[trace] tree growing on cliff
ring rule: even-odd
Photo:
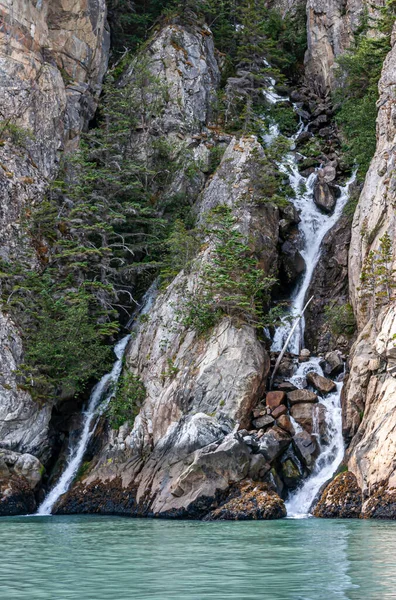
[[[23,226],[37,254],[39,268],[32,272],[30,257],[5,264],[2,291],[3,306],[24,326],[25,364],[20,370],[21,384],[30,389],[37,398],[53,400],[66,391],[80,392],[88,381],[101,375],[112,358],[108,345],[119,328],[118,313],[128,314],[136,299],[137,286],[143,273],[157,270],[164,251],[164,241],[169,227],[162,214],[161,192],[166,186],[176,160],[159,131],[151,147],[148,139],[154,122],[161,113],[166,97],[166,89],[151,72],[146,60],[131,62],[128,80],[120,82],[108,80],[96,126],[86,135],[79,151],[66,159],[63,170],[51,188],[45,201],[27,211]],[[137,145],[136,138],[143,142]]]
[[[360,295],[364,309],[369,312],[372,316],[376,316],[378,307],[394,300],[396,287],[395,270],[393,267],[394,254],[392,241],[387,231],[379,240],[380,244],[377,251],[371,250],[366,257],[363,264],[360,278],[361,284],[359,289]]]
[[[207,242],[214,248],[210,253],[208,264],[204,268],[197,283],[196,292],[189,297],[183,310],[183,322],[185,326],[194,329],[199,333],[203,333],[213,327],[222,316],[227,316],[237,323],[245,323],[255,326],[263,326],[263,304],[269,302],[270,292],[276,280],[272,277],[267,277],[264,272],[259,266],[258,262],[237,226],[238,222],[229,207],[222,205],[212,210],[208,215],[204,232]]]

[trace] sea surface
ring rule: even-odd
[[[206,523],[189,521],[141,520],[113,517],[86,516],[20,517],[0,519],[0,600],[295,600],[321,600],[350,599],[373,600],[396,599],[396,522],[381,521],[300,519],[265,522],[228,522]]]

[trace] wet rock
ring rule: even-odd
[[[257,429],[265,428],[270,426],[274,424],[274,418],[270,415],[264,415],[254,420],[253,421],[253,426]]]
[[[336,177],[336,170],[334,166],[330,165],[326,165],[323,169],[321,169],[319,173],[319,178],[326,183],[330,183],[334,181]]]
[[[267,393],[266,398],[266,405],[272,409],[278,408],[281,404],[285,404],[286,399],[286,395],[284,391],[272,391]]]
[[[344,368],[344,362],[341,353],[337,351],[330,351],[325,356],[325,364],[323,369],[326,375],[333,377],[343,372]]]
[[[284,415],[279,416],[276,421],[276,425],[288,433],[292,436],[296,435],[295,434],[295,430],[292,423],[290,419],[287,415],[283,414]]]
[[[295,385],[290,382],[286,381],[284,381],[277,386],[277,388],[279,391],[290,392],[296,390],[297,388]]]
[[[327,486],[321,496],[313,511],[314,517],[327,518],[359,518],[362,508],[362,493],[357,483],[355,475],[350,472],[345,472],[335,477]]]
[[[245,482],[239,487],[234,496],[228,500],[221,506],[207,515],[206,520],[269,520],[282,518],[286,516],[286,509],[283,501],[268,485],[261,483]]]
[[[312,371],[306,375],[307,382],[313,387],[320,393],[324,395],[328,394],[336,390],[336,385],[333,381],[322,376],[317,373]]]
[[[328,214],[332,213],[334,209],[336,204],[336,200],[332,190],[329,185],[325,181],[318,178],[315,183],[314,190],[314,201],[318,208],[324,212]]]
[[[290,435],[279,427],[275,426],[262,436],[259,442],[259,452],[263,455],[267,462],[271,463],[276,458],[290,445],[291,441]]]
[[[287,414],[287,408],[285,405],[281,405],[272,410],[271,415],[274,419],[277,419],[282,416]]]
[[[300,351],[299,358],[299,362],[307,362],[309,359],[311,355],[310,351],[307,349],[303,349]]]
[[[313,139],[313,133],[308,131],[304,131],[297,137],[296,142],[296,146],[299,147],[303,145],[308,142],[312,137]]]
[[[301,219],[297,210],[295,206],[290,202],[290,203],[281,209],[281,213],[283,217],[287,220],[289,224],[294,225],[296,225],[300,223]]]
[[[294,373],[296,369],[296,365],[292,358],[286,357],[284,357],[281,362],[278,369],[278,375],[282,377],[291,377]]]
[[[291,446],[287,451],[282,457],[280,467],[280,472],[282,479],[286,486],[290,489],[296,488],[299,483],[301,479],[303,474],[300,466],[300,462],[294,452]]]
[[[294,405],[300,403],[314,403],[318,402],[318,398],[316,394],[309,390],[301,389],[303,390],[297,389],[287,394],[287,398],[290,405]]]
[[[293,438],[293,445],[298,455],[307,468],[310,470],[313,468],[315,462],[315,458],[317,454],[317,446],[315,441],[307,431],[303,431],[296,434]]]
[[[315,404],[311,403],[298,403],[291,407],[291,415],[295,420],[299,424],[310,434],[315,433],[322,435],[325,433],[325,419],[326,409],[324,405],[319,403]]]
[[[281,260],[282,274],[281,272],[282,281],[289,285],[296,281],[300,275],[304,272],[306,266],[304,260],[295,244],[292,241],[288,240],[281,246]]]
[[[262,480],[270,469],[270,466],[265,459],[261,454],[252,454],[250,460],[250,465],[249,470],[248,477],[254,481],[258,481]]]

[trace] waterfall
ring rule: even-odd
[[[344,453],[344,445],[342,433],[342,420],[340,399],[342,383],[338,382],[334,392],[321,399],[321,403],[326,407],[325,419],[326,423],[326,445],[320,446],[320,453],[317,459],[312,473],[290,497],[286,503],[287,515],[293,518],[303,518],[309,516],[309,510],[314,499],[322,486],[333,476],[342,460]],[[319,364],[320,359],[316,357],[309,361],[301,364],[294,376],[288,379],[298,387],[302,387],[302,382],[306,374],[311,370],[323,375],[322,369]],[[319,442],[318,431],[317,438]]]
[[[114,392],[114,388],[119,378],[122,368],[122,361],[125,350],[130,337],[128,334],[116,344],[114,351],[117,359],[115,362],[111,371],[102,377],[93,389],[89,399],[86,411],[82,413],[83,419],[83,427],[79,438],[74,445],[70,449],[68,461],[65,469],[57,483],[47,496],[38,509],[37,515],[50,515],[53,508],[60,496],[67,492],[81,464],[89,441],[95,429],[96,418],[98,415],[98,409],[106,407]]]
[[[298,171],[296,156],[290,153],[281,167],[289,176],[291,185],[295,193],[293,204],[297,209],[301,219],[299,226],[300,238],[303,244],[301,254],[305,261],[306,268],[300,283],[292,294],[290,314],[294,316],[301,314],[304,305],[305,297],[321,254],[321,245],[325,236],[338,221],[349,198],[349,187],[354,182],[356,174],[354,173],[344,186],[338,186],[340,193],[334,212],[330,215],[326,215],[321,212],[314,202],[314,187],[317,175],[313,173],[306,180]],[[272,351],[281,351],[292,326],[292,322],[286,321],[277,329],[273,340]],[[289,343],[289,351],[297,355],[303,344],[304,329],[305,323],[303,316]]]
[[[340,194],[333,213],[329,215],[322,213],[314,201],[314,188],[318,173],[313,173],[306,179],[299,172],[296,152],[294,152],[294,143],[304,127],[300,121],[300,126],[296,134],[290,138],[293,149],[288,153],[279,167],[288,177],[294,193],[293,203],[297,210],[301,220],[298,227],[302,247],[300,251],[306,266],[302,279],[291,295],[290,315],[295,318],[302,313],[306,295],[321,254],[321,245],[325,236],[338,221],[349,198],[349,189],[356,176],[356,171],[344,186],[338,186]],[[320,401],[326,408],[325,421],[327,442],[319,447],[320,453],[317,459],[312,473],[292,495],[286,503],[288,517],[306,517],[314,499],[323,484],[331,478],[342,460],[344,453],[344,445],[342,433],[341,402],[342,383],[337,383],[335,391]],[[299,388],[305,387],[305,374],[313,370],[323,376],[318,357],[312,357],[310,361],[300,364],[297,371],[290,381]],[[271,348],[275,352],[281,352],[295,319],[287,319],[276,329]],[[294,354],[298,354],[304,343],[305,320],[303,316],[289,342],[288,350]],[[264,93],[267,101],[273,104],[284,100],[274,90],[275,81],[269,78],[269,90]],[[269,131],[264,137],[265,144],[270,145],[279,134],[279,127],[275,124],[270,126]],[[318,425],[313,414],[314,435],[320,445]]]

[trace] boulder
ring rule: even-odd
[[[314,201],[317,207],[324,212],[328,214],[332,213],[334,209],[336,204],[336,200],[332,190],[328,184],[323,180],[318,178],[314,186]]]
[[[290,446],[286,452],[281,458],[280,465],[280,472],[282,479],[285,484],[289,489],[293,489],[297,487],[302,478],[303,474],[300,462],[298,458],[295,454],[292,446]]]
[[[28,481],[22,476],[19,477],[13,474],[0,478],[0,516],[13,516],[33,513],[36,509],[36,503],[34,494]]]
[[[293,284],[306,269],[305,261],[295,243],[287,239],[283,244],[281,248],[281,257],[282,279],[287,284]]]
[[[262,480],[270,469],[270,465],[266,461],[264,457],[260,454],[252,454],[250,460],[250,464],[249,468],[248,477],[254,481],[258,481]]]
[[[268,427],[274,424],[274,418],[270,415],[265,415],[253,420],[253,426],[257,429]]]
[[[297,388],[295,385],[288,381],[283,381],[285,382],[281,382],[277,387],[278,390],[281,391],[288,392],[296,390]]]
[[[247,481],[238,487],[234,493],[234,496],[229,499],[221,506],[208,514],[205,520],[259,520],[257,519],[269,520],[282,518],[286,516],[286,509],[283,501],[267,484],[261,483],[255,483]]]
[[[307,349],[303,349],[300,351],[299,358],[299,362],[307,362],[309,359],[311,355],[310,351]]]
[[[287,394],[287,398],[289,402],[292,406],[299,403],[314,403],[318,402],[318,398],[316,394],[309,390],[302,389],[302,390],[298,389]]]
[[[276,421],[276,425],[288,433],[292,436],[296,435],[295,434],[295,430],[291,421],[289,417],[285,414],[279,416]]]
[[[344,362],[342,358],[341,353],[336,351],[330,351],[325,356],[325,364],[323,369],[325,374],[331,377],[333,377],[343,372],[344,368]]]
[[[267,462],[271,463],[276,458],[291,444],[291,436],[285,431],[279,427],[275,426],[261,437],[259,443],[259,452],[263,455]]]
[[[262,406],[260,407],[256,407],[253,411],[253,418],[256,419],[262,416],[267,414],[266,408]]]
[[[313,387],[320,393],[324,395],[328,394],[336,390],[336,385],[333,381],[322,376],[317,373],[312,371],[306,375],[307,382]]]
[[[359,518],[362,510],[362,493],[357,483],[355,475],[349,471],[338,475],[328,484],[321,496],[313,511],[314,517],[327,518]]]
[[[281,404],[285,404],[286,399],[286,395],[284,391],[271,391],[267,393],[266,398],[266,405],[272,409],[278,408]]]
[[[313,433],[323,435],[325,432],[325,419],[326,409],[324,405],[319,403],[318,404],[308,403],[298,403],[291,407],[291,414],[295,421],[303,427],[307,432],[311,434]]]
[[[286,357],[284,357],[280,363],[280,364],[278,368],[278,372],[277,372],[280,377],[291,377],[294,373],[296,369],[296,365],[292,358]]]
[[[310,434],[305,431],[301,431],[293,437],[293,445],[297,454],[300,458],[304,465],[310,470],[313,468],[315,462],[315,458],[317,454],[317,446],[315,441]]]
[[[285,405],[281,405],[272,410],[271,416],[275,419],[277,419],[283,415],[286,415],[287,413],[287,408]]]

